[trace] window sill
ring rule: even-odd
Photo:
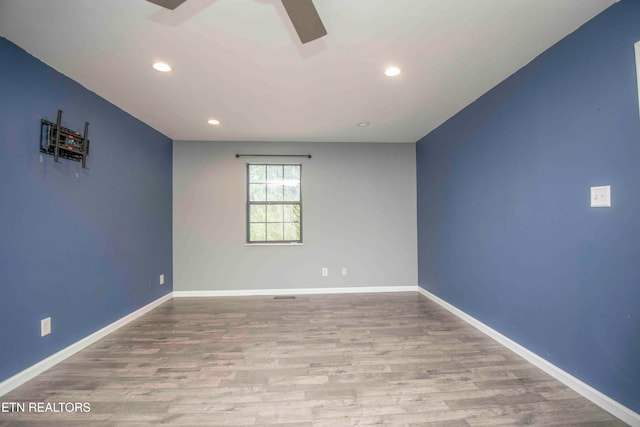
[[[302,246],[305,244],[303,243],[297,243],[293,242],[295,243],[246,243],[243,245],[248,246]]]

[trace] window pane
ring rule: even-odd
[[[270,223],[276,222],[280,223],[283,222],[283,205],[269,205],[268,207],[267,205],[266,216],[266,221]]]
[[[300,166],[298,165],[285,165],[284,168],[284,179],[286,182],[290,182],[299,183],[300,179]]]
[[[300,224],[298,223],[284,223],[284,240],[292,240],[290,241],[300,240]]]
[[[299,185],[295,185],[297,186],[285,186],[284,189],[284,201],[300,201],[300,189]]]
[[[250,222],[254,223],[259,222],[266,222],[266,206],[264,205],[251,205],[250,208]]]
[[[283,240],[283,224],[281,223],[268,223],[267,226],[267,241],[279,241]]]
[[[283,208],[283,221],[286,222],[300,222],[300,209],[299,205],[284,205]]]
[[[249,165],[249,183],[266,183],[266,165]]]
[[[267,198],[267,192],[265,184],[250,184],[249,192],[250,192],[249,196],[249,200],[252,201],[264,202]]]
[[[283,193],[283,189],[284,187],[280,184],[267,184],[267,201],[283,201],[284,197]]]
[[[267,165],[267,178],[268,182],[273,183],[277,183],[281,185],[282,185],[283,179],[283,166],[281,165]]]
[[[254,223],[250,224],[250,241],[266,241],[266,224],[264,223]]]

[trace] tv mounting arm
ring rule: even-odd
[[[75,161],[82,163],[82,168],[86,168],[86,161],[89,154],[89,150],[90,142],[88,138],[88,133],[89,123],[85,121],[84,134],[72,130],[61,126],[62,110],[58,110],[56,124],[41,118],[41,129],[40,152],[54,156],[54,160],[58,163],[60,157]]]

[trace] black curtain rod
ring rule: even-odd
[[[299,154],[301,155],[293,154],[236,154],[235,156],[236,158],[245,157],[303,157],[312,158],[312,154]]]

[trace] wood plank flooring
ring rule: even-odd
[[[416,292],[383,294],[315,295],[284,299],[269,297],[175,298],[1,398],[0,402],[90,402],[90,413],[0,413],[0,426],[140,426],[163,425],[225,426],[238,425],[303,426],[397,425],[416,426],[620,426],[625,424]]]

